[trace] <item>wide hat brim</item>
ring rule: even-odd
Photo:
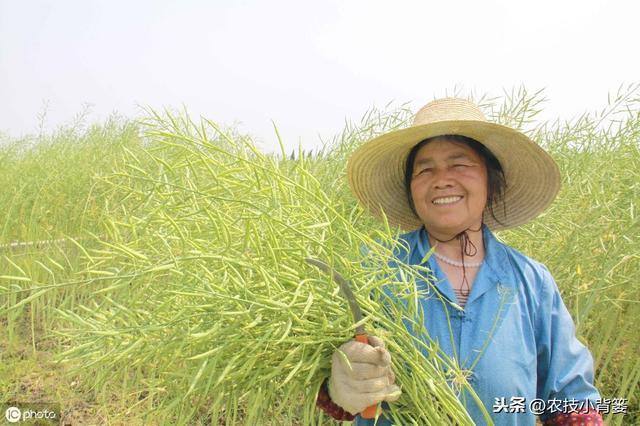
[[[553,158],[534,142],[521,132],[498,124],[476,120],[448,120],[419,125],[387,133],[362,145],[350,156],[347,166],[348,181],[352,191],[359,201],[364,206],[376,217],[381,218],[383,211],[391,226],[397,226],[406,231],[415,230],[424,224],[410,208],[405,188],[404,179],[406,158],[413,146],[425,139],[438,136],[456,134],[474,139],[486,146],[496,157],[502,166],[506,182],[503,200],[494,205],[493,211],[498,221],[489,213],[489,205],[485,209],[483,216],[484,223],[493,231],[508,229],[524,224],[535,218],[551,204],[559,191],[561,179],[559,169]]]

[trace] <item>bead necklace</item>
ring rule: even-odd
[[[463,265],[463,263],[447,257],[438,253],[434,251],[434,254],[437,258],[446,263],[453,266],[460,267],[479,268],[482,264],[483,262],[474,263],[470,263],[466,262]]]
[[[434,250],[434,253],[438,259],[457,267],[461,267],[463,272],[462,289],[462,294],[467,297],[470,292],[470,286],[466,274],[466,267],[475,268],[479,267],[482,263],[470,263],[468,264],[464,262],[464,256],[475,256],[477,253],[477,249],[469,237],[467,230],[474,232],[478,232],[482,231],[482,225],[477,229],[468,228],[448,240],[441,240],[434,237],[438,242],[445,243],[458,239],[460,243],[461,255],[462,263],[438,254]],[[426,232],[426,227],[423,227]]]

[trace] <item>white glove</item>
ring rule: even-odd
[[[392,402],[397,400],[401,394],[400,388],[394,384],[395,376],[391,369],[391,357],[380,338],[373,336],[368,336],[370,345],[353,340],[346,342],[335,351],[332,357],[332,363],[331,376],[328,383],[328,392],[332,401],[353,415],[360,413],[367,407],[383,401]],[[340,351],[348,358],[348,364],[344,357]]]

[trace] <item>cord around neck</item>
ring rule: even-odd
[[[475,256],[479,252],[477,248],[470,239],[467,231],[478,232],[482,230],[482,225],[481,223],[480,228],[476,229],[467,228],[448,240],[441,240],[433,236],[432,236],[437,242],[446,243],[458,239],[460,242],[461,258],[463,273],[463,283],[462,293],[465,297],[469,295],[470,291],[470,286],[467,278],[464,257],[465,255],[470,256]]]

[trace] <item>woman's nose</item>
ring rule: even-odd
[[[453,184],[451,182],[447,181],[441,181],[434,184],[434,186],[435,189],[444,189],[448,188],[453,187]]]
[[[448,169],[435,170],[434,174],[433,187],[437,189],[444,189],[453,186],[453,183]]]

